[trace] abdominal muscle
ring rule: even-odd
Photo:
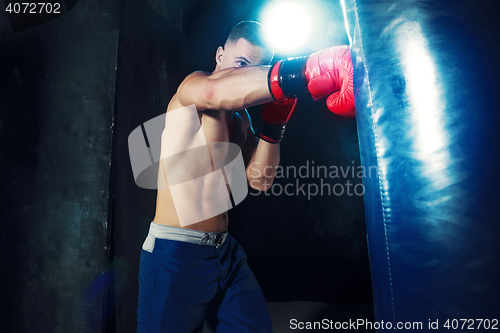
[[[159,186],[157,192],[156,213],[153,221],[159,224],[188,229],[197,230],[208,232],[223,232],[227,230],[229,221],[227,210],[221,213],[198,222],[185,225],[181,225],[174,203],[171,190],[168,185],[167,174],[172,174],[167,172],[166,166],[164,162],[163,155],[167,144],[171,145],[175,144],[175,137],[168,140],[165,129],[162,135],[161,147],[162,155],[159,166],[158,177],[159,183],[163,182],[164,186]],[[247,134],[238,119],[234,125],[231,116],[231,112],[227,111],[221,111],[212,110],[198,113],[201,124],[201,129],[209,148],[211,142],[231,142],[230,138],[238,137],[240,149],[243,145],[242,136]],[[191,191],[187,190],[189,197],[189,201],[195,203],[195,210],[209,211],[211,202],[214,196],[213,190],[214,186],[218,186],[217,191],[223,194],[223,190],[229,192],[229,188],[226,184],[224,189],[218,185],[210,184],[210,180],[204,179],[200,189],[200,185]],[[167,117],[169,112],[183,107],[177,100],[175,95],[167,108]],[[234,136],[232,132],[235,127],[239,133]],[[178,139],[178,145],[186,146],[186,142],[180,142]],[[213,161],[210,153],[211,168],[213,172]]]

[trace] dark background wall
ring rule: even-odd
[[[164,112],[167,102],[185,75],[196,69],[213,70],[215,48],[222,43],[231,27],[242,19],[260,20],[265,5],[250,1],[155,1],[117,0],[112,2],[84,1],[56,20],[13,34],[3,11],[0,15],[1,82],[0,115],[1,221],[2,283],[8,287],[4,298],[9,305],[3,314],[6,332],[28,332],[44,330],[48,332],[100,331],[134,332],[135,328],[140,248],[154,215],[156,193],[135,186],[129,161],[127,138],[131,131],[144,122]],[[362,195],[317,195],[309,198],[301,192],[288,196],[252,191],[243,203],[230,211],[230,232],[242,244],[268,301],[310,300],[343,303],[371,303],[371,292]],[[347,188],[346,182],[351,181],[351,190],[362,181],[357,173],[343,176],[340,169],[360,165],[355,119],[336,117],[320,102],[301,100],[297,111],[287,128],[286,138],[281,146],[281,165],[297,168],[309,165],[339,168],[340,177],[282,177],[277,179],[274,193],[289,183],[311,186],[326,183]],[[314,1],[320,21],[327,25],[306,47],[295,54],[277,54],[276,58],[306,54],[327,46],[347,43],[339,3]],[[258,122],[258,107],[249,111]]]
[[[49,22],[27,30],[12,33],[2,2],[0,16],[0,231],[2,302],[2,332],[98,332],[103,322],[102,315],[105,300],[103,291],[107,276],[109,255],[106,246],[107,233],[109,229],[108,210],[112,133],[116,78],[116,66],[119,32],[119,12],[118,1],[89,0],[81,3],[67,13]]]
[[[113,260],[116,282],[109,298],[116,301],[116,332],[130,332],[135,331],[138,288],[138,276],[140,251],[151,221],[153,220],[156,204],[156,191],[138,188],[134,181],[128,150],[128,136],[137,126],[165,112],[166,106],[187,72],[186,39],[175,26],[154,8],[136,1],[125,1],[122,8],[122,19],[118,63],[116,94],[116,134],[113,161],[113,197],[112,220],[113,229],[112,238]],[[178,2],[177,9],[182,11],[182,3]]]

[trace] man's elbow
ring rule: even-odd
[[[224,93],[217,79],[208,79],[206,83],[198,95],[194,97],[196,101],[196,106],[198,111],[209,110],[219,110],[221,111],[230,110],[224,107],[224,101]]]
[[[219,110],[218,105],[219,107],[219,103],[217,99],[216,92],[216,81],[214,80],[209,80],[205,87],[204,87],[201,98],[203,101],[204,107],[205,105],[207,109],[212,110]]]
[[[206,78],[192,77],[194,78],[187,79],[178,87],[176,95],[180,103],[185,106],[194,104],[198,112],[199,111],[217,109],[217,105],[219,104],[216,91],[217,89],[215,80],[211,80]]]
[[[213,80],[209,80],[208,84],[204,88],[202,95],[203,103],[202,103],[207,109],[212,110],[228,111],[245,109],[243,108],[247,107],[244,98],[238,98],[238,95],[234,93],[233,88],[223,85],[219,80],[215,79]]]

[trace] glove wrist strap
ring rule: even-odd
[[[268,85],[271,95],[276,102],[281,103],[287,100],[287,97],[285,96],[283,91],[280,86],[279,74],[280,68],[283,62],[284,61],[278,61],[273,65],[269,71],[268,76]]]
[[[294,98],[300,95],[306,94],[310,95],[308,88],[308,81],[305,72],[306,64],[309,57],[299,57],[297,58],[290,58],[276,62],[271,68],[268,75],[268,85],[270,93],[276,102],[282,103],[291,98]]]
[[[269,142],[270,143],[277,143],[281,142],[284,137],[285,128],[286,124],[285,125],[275,124],[271,124],[264,122],[260,127],[258,132],[259,134],[258,136],[265,141]]]
[[[308,88],[308,82],[307,78],[305,74],[306,64],[309,57],[299,57],[297,58],[290,58],[283,61],[280,67],[279,74],[279,82],[280,86],[283,91],[285,96],[289,98],[293,98],[301,95],[310,94]]]

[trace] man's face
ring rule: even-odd
[[[217,69],[223,69],[235,67],[242,67],[254,65],[266,65],[269,63],[269,59],[266,55],[263,48],[253,45],[241,37],[237,42],[227,42],[224,48],[220,47],[217,51],[216,59],[217,65]]]

